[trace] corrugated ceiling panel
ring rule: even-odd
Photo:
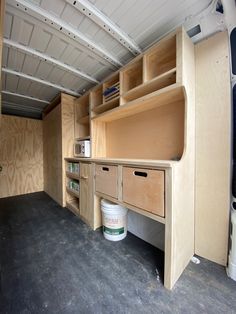
[[[29,43],[29,46],[41,52],[45,52],[52,37],[52,34],[35,25],[33,30],[31,39]]]
[[[65,1],[63,0],[56,0],[56,2],[55,4],[55,0],[42,0],[40,6],[44,9],[58,16],[58,18],[61,14],[63,10],[66,5]]]
[[[14,7],[8,5],[6,8],[8,13],[9,12],[11,13],[9,14],[14,14],[14,18],[20,18],[23,20],[22,21],[27,18],[27,20],[30,20],[32,24],[33,23],[51,36],[51,41],[53,37],[61,38],[60,39],[65,41],[68,45],[70,44],[76,48],[77,48],[82,51],[87,55],[89,55],[100,62],[102,62],[104,66],[108,68],[109,69],[114,69],[114,67],[108,62],[92,52],[78,42],[68,37],[58,30],[56,30],[49,25],[42,22],[30,16],[19,10],[18,10]],[[40,35],[40,33],[35,32],[35,35],[33,31],[32,38],[34,35],[35,41]],[[40,51],[45,52],[45,49]],[[28,46],[30,46],[30,43],[28,43]],[[35,48],[37,47],[33,47],[31,48]]]
[[[12,92],[16,92],[17,91],[18,81],[19,83],[19,78],[17,76],[11,75],[6,75],[6,85],[5,89]]]
[[[20,78],[17,90],[15,91],[20,94],[27,95],[34,97],[35,97],[33,93],[32,93],[30,89],[31,83],[31,81],[23,78]]]
[[[47,106],[47,104],[37,101],[33,101],[26,98],[22,98],[17,96],[9,95],[7,95],[3,93],[2,96],[2,100],[5,102],[9,102],[17,104],[20,106],[27,106],[34,107],[41,110],[46,106]]]
[[[42,19],[37,19],[18,9],[15,1],[6,6],[5,27],[5,37],[37,50],[61,61],[99,80],[103,79],[117,68],[84,46],[77,40],[71,38]],[[133,39],[143,50],[151,43],[184,21],[187,16],[196,14],[209,4],[212,0],[178,0],[133,0],[119,0],[115,1],[99,0],[89,0],[93,4]],[[103,49],[107,51],[124,64],[134,57],[127,49],[90,19],[64,0],[27,0],[66,22]],[[70,89],[79,91],[86,90],[92,86],[91,82],[81,78],[70,72],[36,57],[25,54],[12,48],[3,48],[3,66],[18,71],[43,79]],[[14,92],[44,99],[50,100],[58,94],[59,90],[23,78],[3,73],[2,80],[2,88]],[[14,102],[8,96],[4,96],[4,101]]]
[[[16,71],[21,71],[25,57],[25,54],[13,49],[9,49],[8,52],[8,56],[7,61],[8,59],[7,66],[8,67]]]

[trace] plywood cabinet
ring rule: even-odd
[[[44,172],[44,191],[50,195],[53,199],[63,206],[66,204],[66,188],[64,183],[65,181],[65,167],[64,158],[66,157],[73,156],[74,127],[74,97],[62,93],[58,104],[48,113],[44,116],[43,123],[43,142]]]
[[[137,57],[119,71],[113,74],[102,83],[80,98],[77,103],[88,100],[90,111],[90,137],[92,149],[92,156],[86,161],[92,163],[94,178],[92,190],[94,194],[93,202],[94,216],[99,215],[101,198],[106,198],[165,225],[165,275],[164,281],[165,287],[171,289],[194,254],[194,184],[195,124],[195,72],[194,49],[193,44],[183,29],[179,28],[144,53]],[[88,187],[84,184],[84,194],[86,195]]]

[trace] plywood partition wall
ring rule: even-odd
[[[2,115],[2,119],[0,129],[0,165],[2,169],[0,172],[0,197],[6,197],[35,192],[43,190],[43,146],[42,125],[42,121],[12,116]]]
[[[62,206],[65,206],[66,199],[65,198],[65,169],[64,158],[73,156],[74,127],[74,97],[61,93],[61,103],[58,105],[44,117],[43,122],[44,153],[44,191]]]
[[[229,217],[230,203],[230,179],[231,157],[230,146],[231,148],[231,112],[230,85],[229,56],[228,37],[227,32],[221,32],[206,40],[196,45],[195,51],[196,57],[196,180],[195,217],[195,250],[196,254],[223,265],[227,264],[228,238]]]

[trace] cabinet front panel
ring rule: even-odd
[[[165,216],[164,205],[164,171],[135,168],[123,167],[123,201],[127,203],[145,210],[157,215],[164,217]]]
[[[116,198],[118,197],[117,176],[118,166],[102,165],[96,165],[96,171],[95,186],[96,192],[98,192],[109,195],[110,196]]]

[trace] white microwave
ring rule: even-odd
[[[77,140],[76,142],[75,140],[74,147],[74,156],[77,157],[90,157],[90,140]]]

